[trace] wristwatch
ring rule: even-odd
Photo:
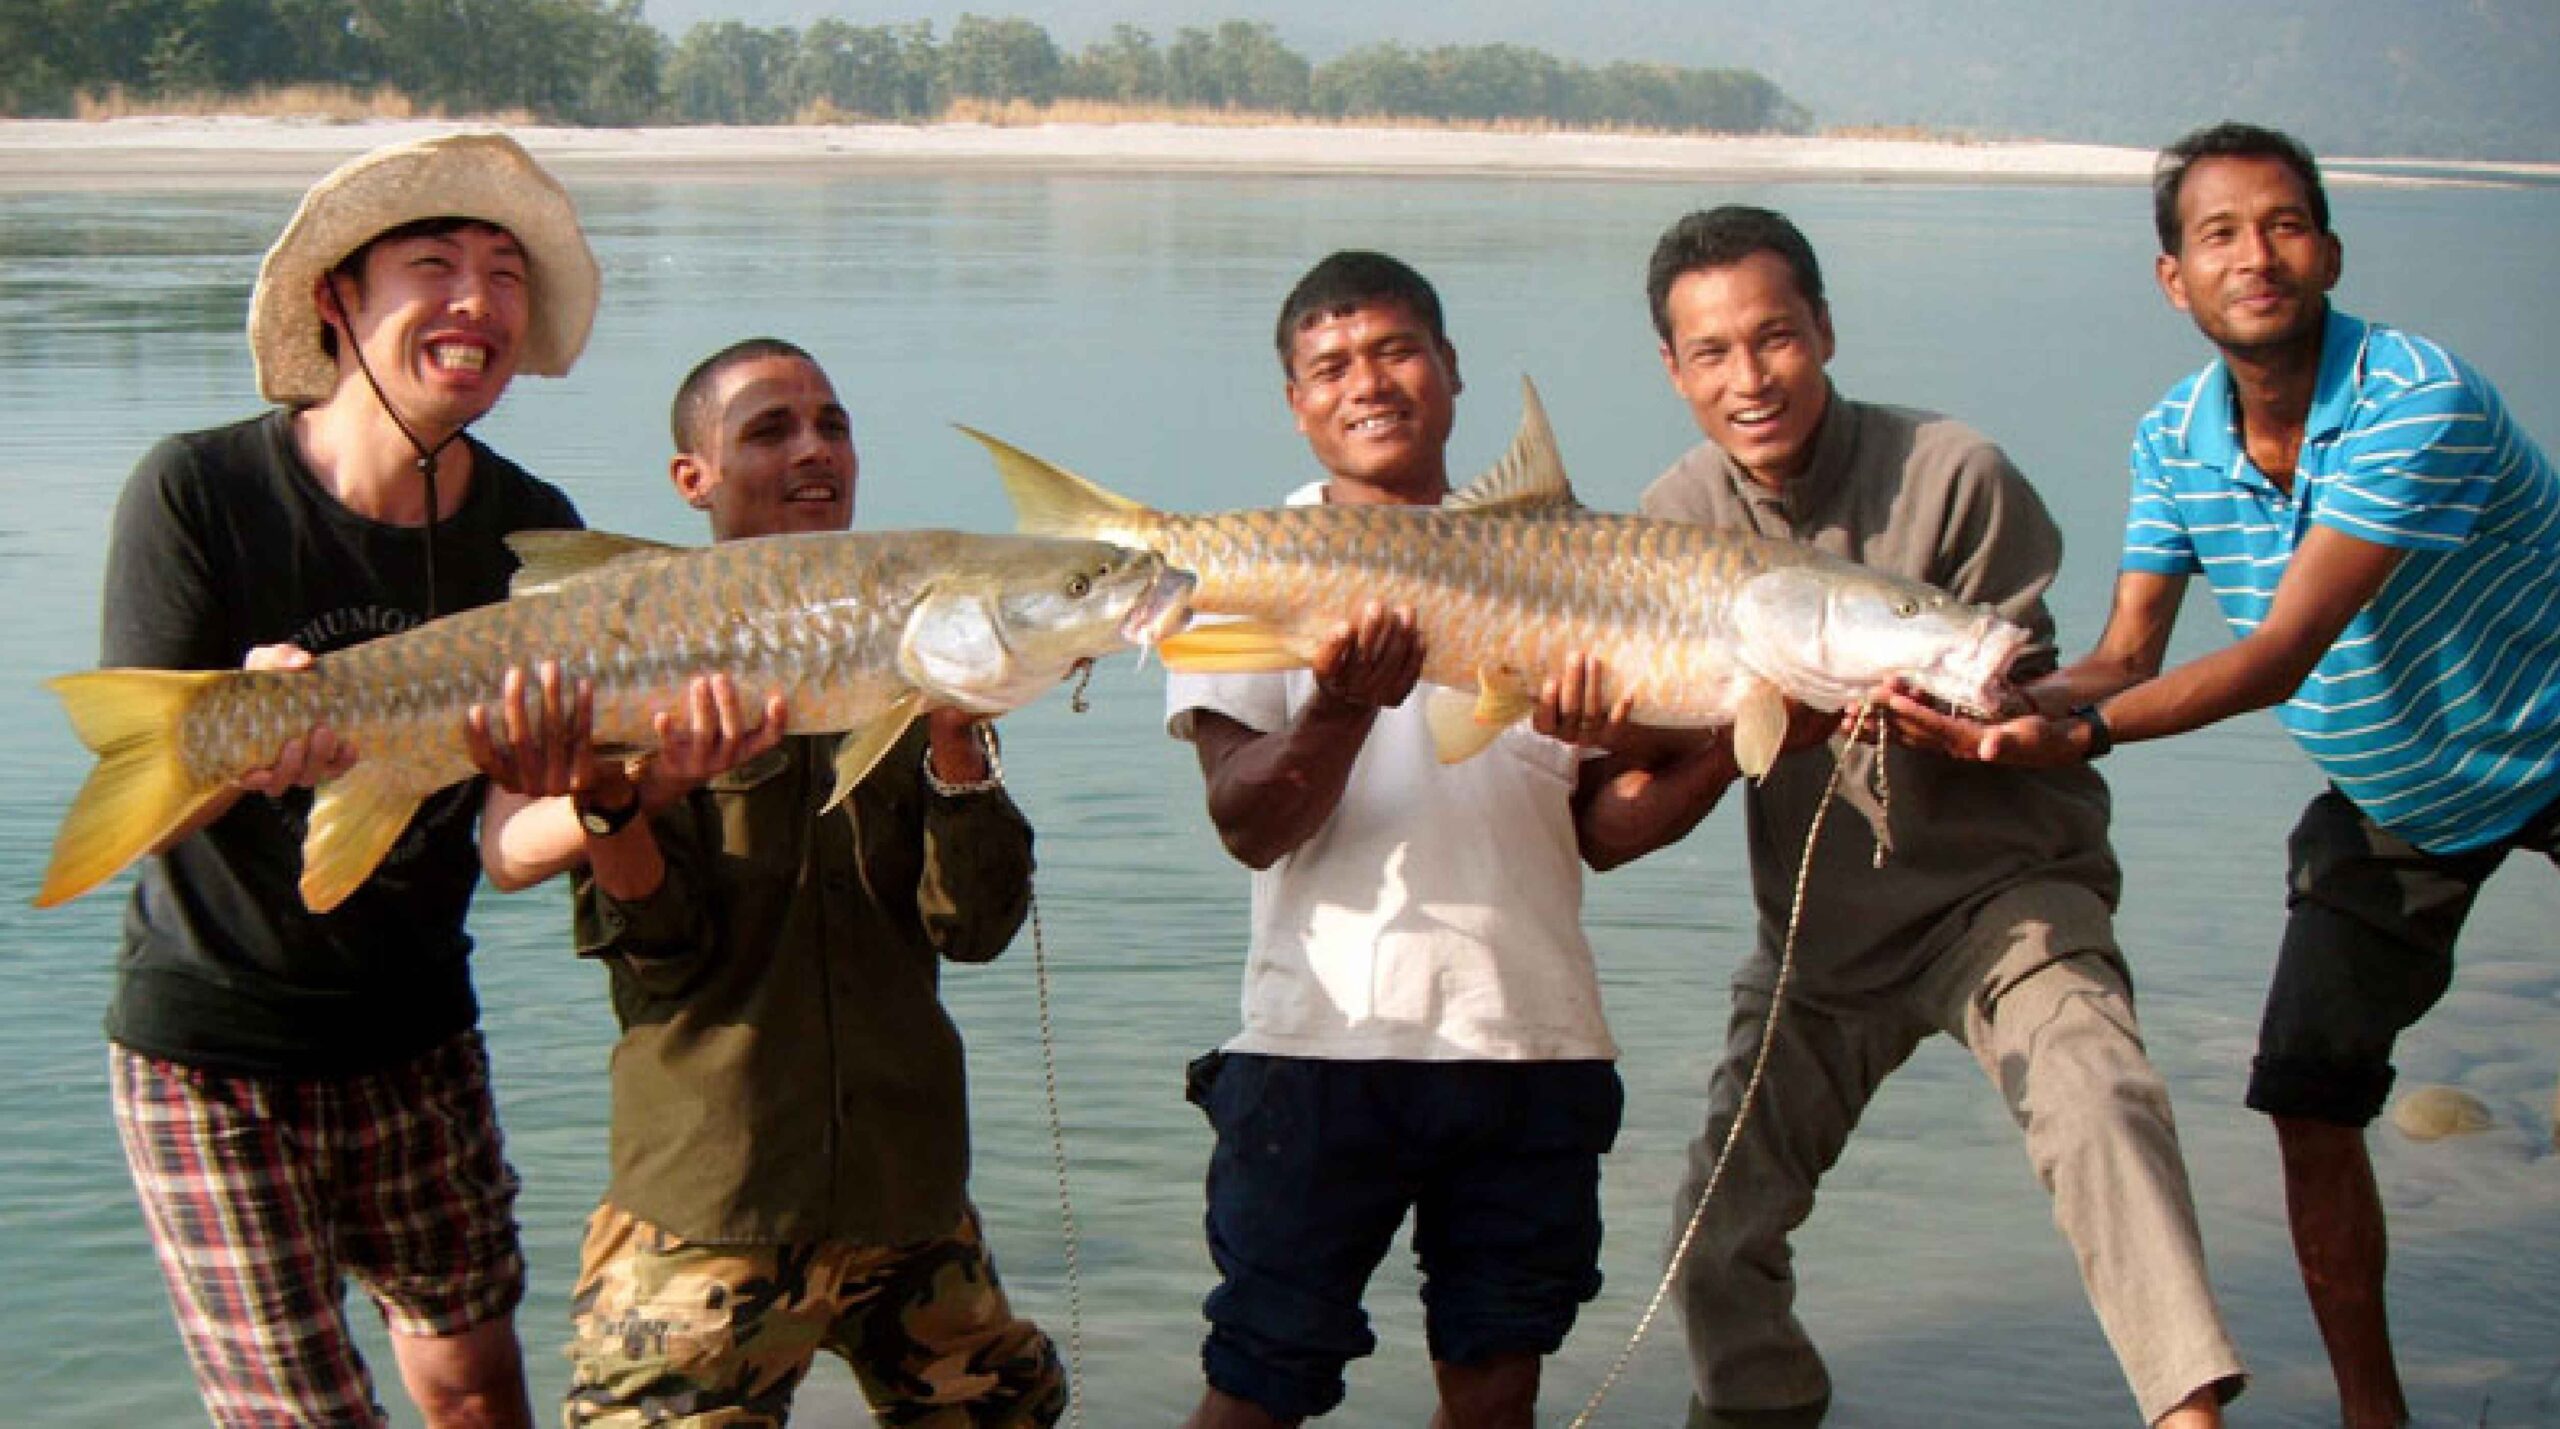
[[[970,726],[981,749],[987,772],[979,779],[958,783],[947,782],[935,771],[930,742],[926,747],[922,768],[924,784],[935,794],[944,797],[954,797],[989,791],[1003,786],[1003,776],[999,741],[992,723],[980,722]]]
[[[641,800],[637,789],[629,789],[626,802],[616,807],[602,807],[589,802],[583,793],[572,795],[572,805],[582,829],[590,836],[607,837],[619,833],[633,822],[642,809]]]
[[[2069,712],[2071,717],[2085,723],[2089,732],[2089,746],[2084,757],[2093,762],[2110,752],[2114,745],[2114,736],[2098,705],[2093,702],[2075,707]]]

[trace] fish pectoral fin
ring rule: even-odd
[[[386,856],[428,794],[441,785],[426,783],[394,761],[359,760],[349,771],[317,788],[303,847],[303,867],[299,887],[305,907],[320,914],[332,910],[359,888]]]
[[[589,575],[625,557],[645,553],[663,553],[684,548],[647,539],[599,531],[569,529],[563,530],[521,530],[507,534],[504,539],[521,563],[508,588],[511,597],[555,589],[582,576]]]
[[[1168,670],[1189,673],[1265,673],[1303,668],[1312,663],[1314,642],[1283,628],[1258,621],[1240,620],[1195,627],[1157,641],[1156,652]]]
[[[1783,747],[1790,719],[1784,695],[1773,685],[1755,681],[1742,699],[1733,739],[1737,763],[1741,771],[1756,781],[1765,777]]]
[[[188,709],[211,687],[238,678],[237,673],[110,669],[63,676],[47,682],[64,703],[79,738],[100,757],[65,815],[34,907],[53,907],[106,881],[223,792],[224,782],[200,780],[189,774],[180,755],[181,731]]]
[[[908,726],[923,709],[924,697],[921,691],[909,689],[873,720],[848,732],[839,742],[834,759],[836,782],[822,812],[831,813],[840,806],[904,734]]]

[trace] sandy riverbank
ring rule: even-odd
[[[571,176],[686,180],[761,179],[895,168],[1162,173],[1375,174],[1682,179],[1726,181],[2142,183],[2153,156],[2144,149],[2047,142],[1956,142],[1874,138],[1511,133],[1345,126],[1209,126],[1135,123],[992,126],[978,124],[592,129],[525,127],[512,131],[546,162]],[[344,158],[380,144],[474,125],[421,121],[324,122],[287,119],[138,117],[99,121],[0,121],[0,189],[300,186]],[[2422,179],[2392,172],[2387,161],[2337,160],[2330,165],[2341,182],[2447,182],[2458,166],[2429,166]],[[2560,165],[2468,165],[2458,175],[2472,182],[2560,181]]]
[[[716,180],[889,168],[1184,172],[1494,175],[1658,178],[2133,182],[2147,175],[2150,155],[2138,150],[2050,143],[1962,143],[1826,138],[1518,134],[1362,127],[1237,127],[1142,124],[718,127],[606,130],[530,127],[512,131],[546,162],[568,175]],[[470,125],[423,122],[329,123],[247,118],[131,118],[97,122],[0,121],[0,184],[21,189],[302,184],[342,159],[379,144]]]

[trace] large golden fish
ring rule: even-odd
[[[1094,538],[1153,550],[1199,577],[1195,608],[1243,620],[1196,627],[1156,647],[1171,670],[1264,671],[1305,666],[1326,634],[1371,602],[1411,607],[1425,642],[1430,722],[1443,760],[1464,760],[1534,708],[1536,690],[1578,650],[1604,661],[1612,704],[1632,689],[1636,721],[1664,727],[1734,726],[1737,761],[1756,778],[1773,762],[1786,730],[1786,698],[1828,711],[1847,707],[1894,676],[1952,705],[1985,712],[2003,704],[2006,670],[2030,639],[2024,628],[1927,585],[1836,558],[1804,544],[1662,520],[1592,513],[1576,505],[1541,404],[1524,382],[1524,418],[1510,451],[1491,471],[1439,507],[1315,505],[1192,516],[1147,509],[983,433],[1026,533]]]
[[[946,705],[992,714],[1032,701],[1082,662],[1179,627],[1191,579],[1153,554],[1092,541],[924,532],[790,534],[687,549],[594,532],[525,532],[508,538],[523,561],[509,599],[324,656],[303,672],[100,670],[50,680],[97,764],[65,816],[36,906],[53,906],[97,886],[190,818],[242,774],[271,763],[286,742],[324,723],[360,753],[352,769],[318,787],[305,841],[300,894],[314,912],[334,908],[370,875],[426,796],[473,773],[463,732],[466,707],[498,699],[508,669],[556,659],[568,678],[592,680],[598,747],[643,750],[654,741],[649,719],[697,676],[725,671],[747,692],[784,694],[795,731],[843,731],[835,798],[841,800],[922,711]]]

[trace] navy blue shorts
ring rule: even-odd
[[[2537,850],[2560,861],[2560,803],[2553,803],[2505,841],[2455,855],[2430,855],[2375,823],[2333,787],[2309,804],[2289,839],[2289,918],[2263,1017],[2246,1103],[2264,1113],[2362,1128],[2380,1113],[2395,1077],[2391,1057],[2397,1036],[2439,1001],[2452,979],[2454,943],[2481,886],[2512,851]]]
[[[1624,1092],[1609,1062],[1467,1062],[1339,1061],[1214,1053],[1191,1064],[1188,1092],[1218,1133],[1207,1181],[1209,1247],[1223,1280],[1207,1299],[1203,1366],[1209,1385],[1282,1417],[1317,1417],[1343,1399],[1345,1365],[1375,1349],[1362,1292],[1411,1211],[1431,1358],[1456,1365],[1556,1349],[1600,1284],[1599,1163],[1619,1129]]]

